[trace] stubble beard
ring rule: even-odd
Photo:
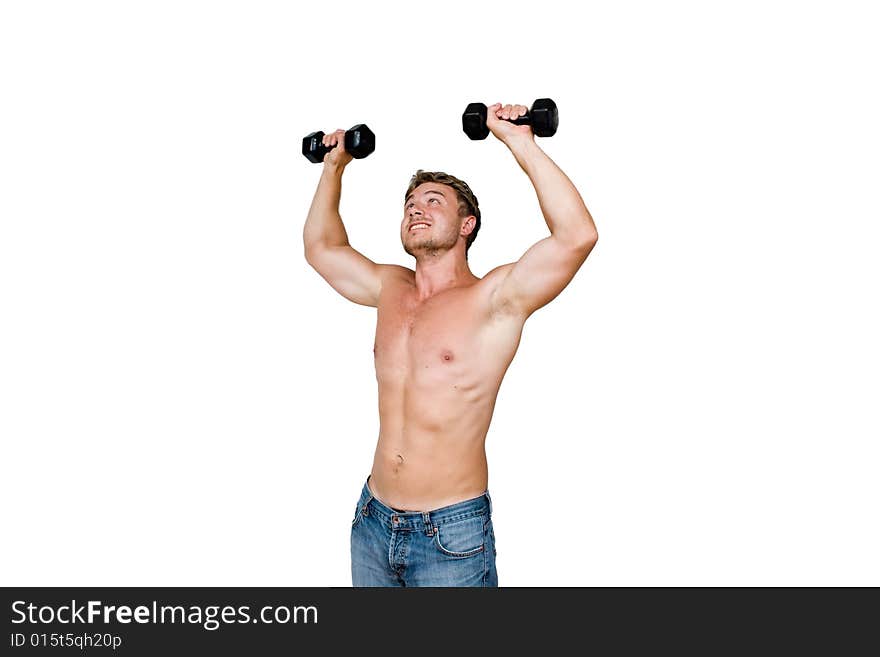
[[[455,236],[454,240],[444,242],[434,238],[430,238],[426,241],[418,245],[414,250],[404,241],[403,245],[406,253],[418,260],[418,254],[427,257],[435,257],[452,249],[457,242],[459,236]]]

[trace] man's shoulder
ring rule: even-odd
[[[414,277],[415,273],[412,269],[400,265],[392,264],[382,264],[381,269],[386,275],[409,276]]]
[[[414,281],[415,273],[412,269],[394,264],[380,264],[380,274],[383,284],[387,281],[389,282],[404,281]]]
[[[501,285],[516,263],[507,263],[494,268],[485,274],[481,281],[487,294],[489,299],[493,300]]]
[[[515,262],[501,265],[488,272],[483,278],[485,282],[485,291],[489,316],[494,319],[505,318],[510,318],[514,319],[518,322],[522,322],[526,320],[509,301],[502,298],[499,293],[506,278],[516,264]]]
[[[415,277],[415,272],[409,268],[394,264],[381,264],[380,271],[381,288],[382,292],[380,297],[386,301],[389,299],[398,298],[414,285]]]
[[[497,283],[504,279],[516,263],[507,263],[496,267],[485,274],[482,280],[491,284],[493,283]]]

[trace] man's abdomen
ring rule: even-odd
[[[494,404],[479,404],[464,400],[455,393],[437,394],[432,397],[418,394],[418,389],[409,388],[397,404],[381,403],[382,394],[380,390],[380,431],[372,472],[377,490],[373,491],[385,503],[394,508],[423,511],[437,508],[482,494],[487,489],[488,475],[485,451],[485,440]]]

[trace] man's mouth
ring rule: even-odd
[[[409,231],[421,230],[427,228],[431,225],[424,222],[418,222],[411,225],[410,224]]]

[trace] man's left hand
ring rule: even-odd
[[[528,108],[523,105],[517,105],[496,103],[487,108],[486,126],[499,140],[509,146],[512,141],[524,139],[534,140],[534,135],[530,125],[515,125],[506,119],[513,120],[528,113]]]

